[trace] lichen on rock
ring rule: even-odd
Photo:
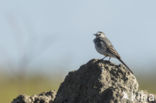
[[[134,75],[129,72],[123,65],[115,65],[108,61],[93,59],[86,64],[82,66],[76,71],[71,72],[66,76],[65,80],[61,85],[58,91],[57,96],[54,103],[100,103],[108,103],[112,101],[116,101],[120,102],[123,97],[125,92],[127,95],[127,96],[131,98],[131,94],[137,91],[138,91],[138,83]],[[127,101],[129,101],[128,98]]]
[[[30,96],[26,95],[20,95],[11,102],[12,103],[53,103],[56,93],[55,91],[47,91],[49,92],[44,92],[37,95]]]

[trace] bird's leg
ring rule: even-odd
[[[112,57],[109,57],[109,63],[111,58]]]
[[[103,60],[108,56],[106,56],[101,59],[102,60]]]

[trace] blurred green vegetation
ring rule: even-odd
[[[60,84],[63,80],[63,76],[62,78],[59,78],[59,76],[54,76],[50,77],[41,75],[27,76],[25,78],[18,76],[13,76],[11,77],[7,75],[1,75],[0,78],[0,99],[1,103],[9,103],[16,97],[20,94],[25,94],[30,95],[37,94],[41,92],[52,90],[56,90],[58,89]],[[155,93],[156,95],[156,88],[155,75],[151,78],[146,78],[145,80],[145,77],[137,76],[138,82],[139,80],[140,88],[140,89],[144,89],[152,93]]]
[[[34,75],[36,76],[32,76],[25,78],[17,76],[13,77],[9,77],[5,76],[6,77],[2,76],[4,77],[1,76],[0,83],[0,102],[3,103],[10,103],[13,99],[14,98],[18,96],[20,94],[24,94],[31,95],[40,93],[46,91],[53,90],[57,90],[59,86],[60,82],[61,84],[61,79],[59,78],[53,78],[52,76],[52,78],[44,76],[38,75]]]
[[[140,89],[148,91],[148,92],[156,94],[156,75],[152,74],[154,75],[149,75],[148,77],[142,76],[137,76],[138,78],[137,79],[139,83],[139,87]]]

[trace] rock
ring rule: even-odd
[[[137,81],[134,75],[130,72],[122,65],[116,65],[108,61],[93,59],[94,60],[90,60],[87,64],[82,65],[78,70],[70,72],[69,73],[65,78],[64,82],[61,84],[57,94],[54,91],[47,92],[32,96],[21,95],[12,101],[12,103],[156,103],[156,100],[154,95],[139,89],[139,86]]]
[[[137,81],[134,75],[127,70],[123,65],[116,65],[108,61],[93,59],[86,64],[81,66],[78,70],[70,72],[69,73],[66,77],[64,81],[61,85],[55,98],[54,103],[139,103],[154,103],[154,102],[148,102],[150,97],[152,101],[154,101],[154,96],[144,92],[145,91],[139,91],[139,86]]]
[[[38,95],[29,96],[25,95],[20,95],[11,102],[12,103],[53,103],[56,93],[55,91],[47,91],[49,92],[44,92]]]

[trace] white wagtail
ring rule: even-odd
[[[97,37],[92,41],[94,41],[95,47],[97,51],[98,52],[103,55],[105,56],[103,59],[106,57],[109,57],[109,62],[111,58],[112,57],[117,58],[122,64],[126,66],[131,73],[133,73],[130,69],[122,60],[120,56],[113,46],[111,42],[109,40],[105,35],[103,32],[100,31],[98,32],[95,34],[93,34]]]

